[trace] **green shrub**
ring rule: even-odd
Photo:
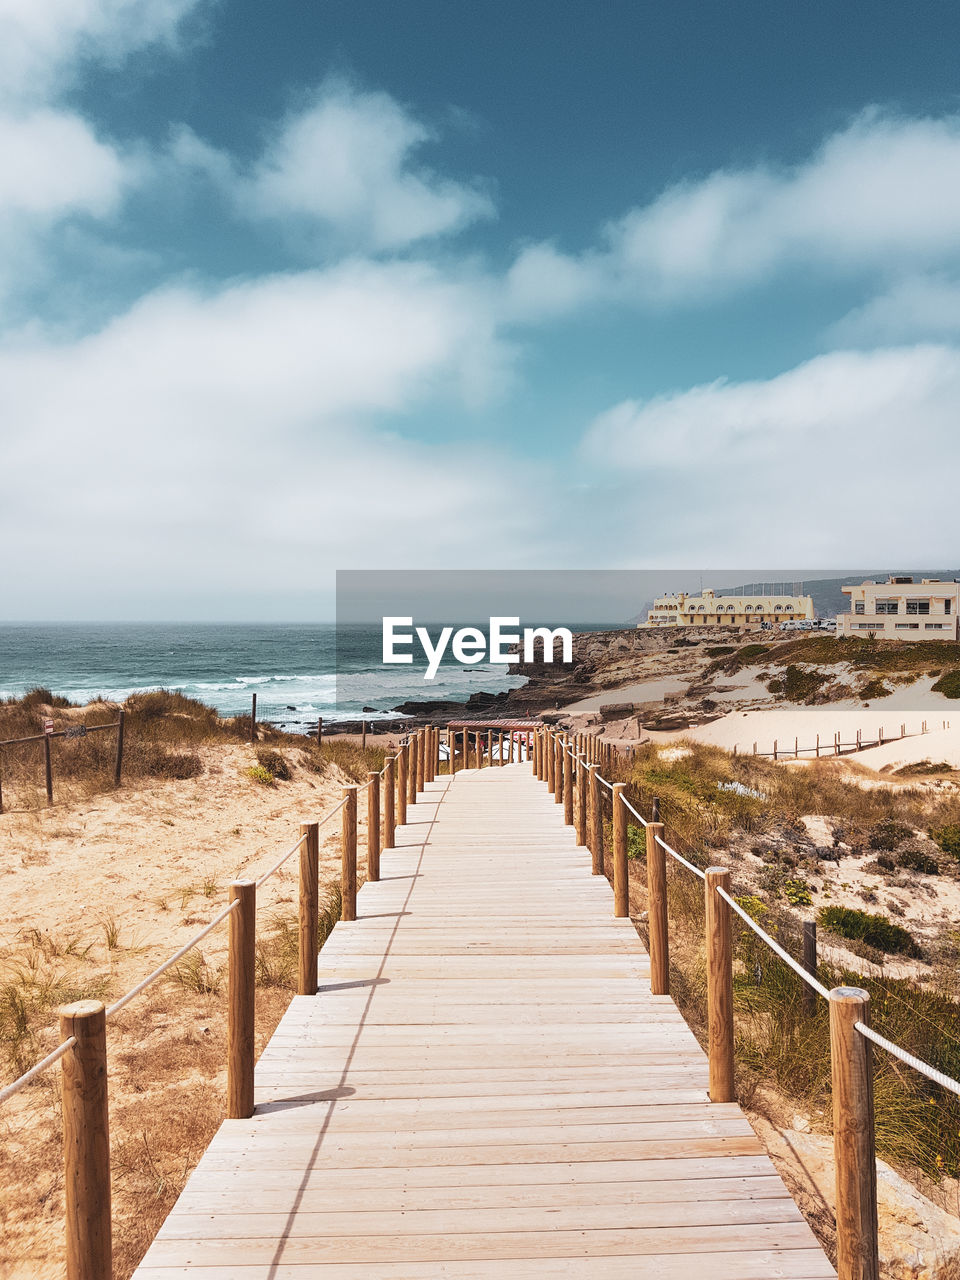
[[[258,748],[256,754],[258,765],[269,773],[274,780],[289,781],[291,777],[290,767],[287,761],[280,752],[266,748]]]
[[[275,786],[275,781],[274,776],[263,766],[258,764],[247,769],[246,772],[247,776],[259,784],[267,786]]]
[[[912,834],[911,829],[901,822],[889,818],[881,820],[874,825],[869,835],[869,847],[878,850],[892,851],[903,841],[909,838]]]
[[[792,702],[804,702],[812,698],[827,681],[828,677],[822,672],[815,670],[806,670],[792,664],[787,666],[783,679],[783,696]]]
[[[920,948],[910,933],[899,925],[895,925],[885,916],[837,906],[821,908],[818,914],[818,920],[821,925],[842,937],[862,942],[888,954],[902,954],[916,958],[922,954]]]
[[[882,698],[890,695],[893,691],[886,686],[881,678],[873,678],[860,687],[856,695],[862,700],[872,700]]]
[[[735,652],[735,647],[728,645],[720,645],[705,648],[705,652],[709,657],[714,658]]]
[[[46,687],[35,687],[27,692],[22,699],[22,704],[25,708],[33,709],[41,705],[45,705],[55,708],[66,708],[73,705],[70,700],[60,695],[56,695]]]
[[[931,838],[939,847],[942,851],[960,859],[960,823],[955,823],[946,824],[930,831]]]
[[[783,888],[784,895],[789,903],[794,906],[801,906],[810,905],[812,901],[810,889],[804,880],[799,878],[785,880]]]
[[[953,699],[960,698],[960,669],[955,669],[945,673],[933,684],[932,689],[943,694],[947,698]]]
[[[909,869],[925,874],[939,875],[939,866],[936,859],[922,849],[908,845],[899,851],[896,856],[896,863],[898,867]]]

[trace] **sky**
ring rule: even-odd
[[[855,4],[614,0],[376,0],[0,0],[0,619],[315,620],[330,616],[335,569],[689,569],[757,565],[955,562],[960,386],[960,10],[948,2]]]

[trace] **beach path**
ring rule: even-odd
[[[136,1273],[136,1280],[309,1280],[408,1280],[554,1277],[743,1280],[824,1280],[835,1273],[738,1106],[707,1101],[707,1059],[671,1000],[649,994],[647,957],[631,921],[614,918],[611,889],[563,821],[563,810],[524,764],[464,772],[429,783],[382,861],[382,880],[361,887],[356,922],[338,923],[320,955],[318,995],[295,997],[257,1066],[257,1105],[252,1119],[225,1120]]]

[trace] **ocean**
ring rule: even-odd
[[[98,696],[119,702],[133,693],[161,688],[179,691],[216,708],[223,716],[249,712],[253,692],[258,693],[258,717],[294,732],[311,732],[319,715],[328,720],[387,718],[396,705],[410,699],[450,699],[464,701],[475,691],[498,692],[524,683],[523,678],[506,675],[506,667],[484,664],[467,668],[445,661],[433,681],[424,683],[421,673],[401,666],[383,667],[379,661],[379,634],[367,629],[341,632],[338,675],[337,628],[332,624],[222,624],[172,623],[34,624],[0,624],[0,698],[18,697],[33,687],[42,686],[82,704]]]

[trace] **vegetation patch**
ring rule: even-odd
[[[929,760],[924,760],[903,766],[894,771],[894,776],[904,776],[902,777],[937,775],[954,772],[953,767],[949,761],[934,762]]]
[[[857,696],[862,700],[875,700],[888,696],[894,691],[886,686],[881,678],[875,677],[862,685],[857,691]]]
[[[869,847],[878,850],[894,850],[898,845],[912,836],[912,830],[903,823],[891,818],[885,818],[874,824],[869,836]]]
[[[276,785],[274,777],[272,773],[261,765],[258,764],[247,769],[245,774],[253,781],[261,785],[272,787]]]
[[[705,652],[710,658],[715,658],[735,652],[735,646],[725,645],[706,647]]]
[[[960,822],[950,822],[930,830],[930,837],[938,846],[944,852],[960,859]]]
[[[794,906],[803,906],[812,904],[812,897],[808,884],[801,878],[786,879],[783,888],[783,893],[788,902]]]
[[[932,685],[932,690],[938,692],[951,699],[960,698],[960,668],[946,672]]]
[[[273,779],[283,781],[289,781],[292,776],[288,762],[280,752],[269,748],[258,748],[256,752],[257,765],[269,772]]]
[[[856,909],[828,905],[818,912],[818,921],[825,928],[844,938],[863,942],[887,954],[900,954],[915,958],[921,957],[922,952],[912,935],[904,928],[891,922],[885,915],[867,913]]]
[[[199,776],[204,772],[201,757],[195,752],[181,752],[169,750],[161,746],[154,746],[144,753],[144,770],[150,777],[177,780],[183,780]]]

